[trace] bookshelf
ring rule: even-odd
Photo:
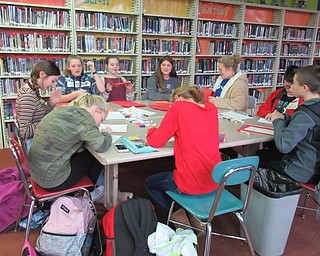
[[[139,61],[138,54],[140,47],[139,33],[140,27],[140,0],[112,0],[110,1],[76,1],[75,6],[74,21],[75,40],[76,44],[75,53],[81,56],[85,62],[88,60],[93,60],[95,64],[98,73],[102,78],[107,74],[105,57],[113,55],[119,57],[120,63],[119,74],[131,80],[136,84],[140,84],[138,74]],[[135,91],[138,99],[140,96],[140,92],[139,87],[135,87]]]
[[[215,3],[212,1],[199,1],[198,12],[196,43],[195,65],[194,78],[194,83],[201,87],[212,88],[219,75],[218,70],[218,59],[224,55],[239,53],[240,46],[241,20],[243,12],[243,5],[235,3]]]
[[[183,84],[192,84],[193,79],[191,74],[194,66],[193,60],[194,52],[194,38],[193,31],[195,31],[196,8],[197,1],[191,0],[143,0],[142,13],[141,17],[142,21],[141,40],[142,44],[141,55],[141,95],[145,92],[148,78],[156,71],[159,59],[163,56],[167,55],[171,55],[174,61],[174,65],[178,75]]]
[[[13,124],[14,106],[17,91],[29,76],[34,65],[41,60],[46,59],[54,60],[62,71],[65,67],[68,54],[78,54],[85,60],[93,60],[100,76],[106,76],[105,57],[114,55],[120,58],[120,74],[135,83],[135,99],[141,99],[145,91],[147,80],[151,74],[155,72],[159,58],[168,54],[173,57],[178,75],[183,84],[195,84],[199,86],[211,88],[218,76],[217,63],[219,58],[225,55],[237,53],[241,55],[243,60],[239,68],[247,73],[249,80],[249,92],[256,97],[260,105],[272,91],[283,85],[284,70],[288,65],[295,64],[299,66],[320,63],[320,14],[312,3],[307,5],[314,10],[256,4],[230,0],[107,0],[99,1],[77,0],[7,0],[0,3],[0,141],[0,148],[6,145],[8,129]]]
[[[26,0],[20,2],[10,1],[0,2],[0,88],[1,92],[0,97],[1,104],[0,108],[1,124],[1,141],[0,148],[4,146],[7,147],[7,136],[13,127],[13,120],[15,113],[15,102],[17,92],[29,77],[34,65],[42,60],[48,59],[53,60],[62,71],[65,66],[65,60],[72,52],[73,46],[71,24],[71,4],[70,0],[56,0],[53,5],[52,1]]]

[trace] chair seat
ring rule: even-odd
[[[48,191],[40,186],[32,179],[30,179],[30,182],[32,186],[32,190],[34,194],[34,196],[38,198],[42,198],[54,196],[61,194],[65,194],[70,192],[70,193],[81,189],[82,188],[93,187],[94,185],[93,183],[88,176],[84,176],[79,182],[72,187],[68,189],[60,191],[56,191],[54,192]]]
[[[217,190],[213,192],[205,194],[197,195],[193,195],[179,194],[169,191],[165,192],[175,201],[179,203],[182,207],[195,216],[201,220],[208,220],[210,212],[217,193]],[[218,216],[222,214],[243,209],[244,203],[236,197],[231,193],[226,190],[224,190],[221,196],[218,207],[215,213],[215,216]]]

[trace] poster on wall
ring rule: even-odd
[[[106,11],[121,12],[132,12],[132,0],[76,0],[75,3],[77,8],[86,8],[90,9]]]

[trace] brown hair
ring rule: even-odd
[[[232,56],[230,55],[221,57],[218,61],[218,63],[220,63],[224,65],[224,66],[228,68],[228,67],[232,67],[232,68],[236,74],[237,73],[238,65],[241,61],[242,59],[240,55],[239,54],[235,54]]]
[[[31,86],[29,83],[29,85],[33,91],[34,90],[38,98],[40,98],[39,87],[37,83],[38,80],[40,76],[40,72],[42,71],[48,76],[60,76],[60,70],[59,68],[53,61],[49,60],[45,60],[36,64],[33,69],[30,76],[31,84]]]
[[[175,100],[175,96],[181,97],[185,99],[193,99],[194,102],[199,103],[203,103],[203,100],[204,96],[203,92],[200,87],[194,86],[184,86],[186,85],[176,88],[171,97],[171,102],[174,102]]]
[[[164,61],[168,61],[172,65],[172,69],[169,75],[169,76],[173,77],[177,77],[177,74],[174,65],[173,59],[169,56],[165,56],[161,58],[160,59],[158,63],[158,67],[156,71],[156,82],[157,88],[158,88],[160,92],[164,92],[165,88],[164,87],[163,79],[163,75],[161,71],[161,65]]]
[[[309,87],[309,91],[313,93],[320,93],[320,66],[318,65],[311,65],[313,66],[308,66],[299,68],[295,70],[295,73],[296,79],[298,82],[300,86],[306,85]]]

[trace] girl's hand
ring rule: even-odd
[[[209,96],[208,98],[208,102],[214,103],[215,97],[213,96]]]
[[[54,89],[51,95],[49,100],[50,102],[53,106],[60,102],[61,100],[62,94],[60,90],[58,89]]]
[[[86,66],[87,64],[87,66],[90,70],[91,72],[95,72],[96,70],[95,69],[94,62],[90,61],[87,61]]]
[[[112,91],[112,85],[109,83],[107,83],[106,88],[106,92],[109,93]]]
[[[270,120],[273,121],[276,119],[280,119],[278,118],[284,119],[285,117],[286,116],[282,114],[276,110],[271,114],[270,115]]]
[[[133,92],[134,90],[134,88],[132,82],[129,83],[125,85],[126,89],[126,92]]]

